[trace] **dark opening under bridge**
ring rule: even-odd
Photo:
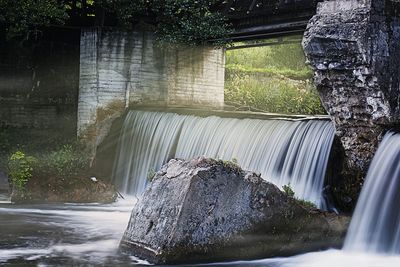
[[[270,37],[276,37],[295,34],[302,34],[306,28],[308,22],[316,12],[317,4],[323,0],[226,0],[219,8],[220,12],[229,19],[234,29],[234,33],[230,37],[235,41],[239,41],[259,39],[264,39]]]

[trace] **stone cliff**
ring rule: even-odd
[[[400,116],[400,35],[399,5],[398,1],[370,0],[334,0],[320,3],[316,14],[310,21],[304,36],[303,45],[307,57],[315,72],[315,83],[320,94],[322,102],[335,123],[336,133],[344,153],[343,179],[335,189],[337,197],[343,208],[348,208],[354,205],[371,160],[384,133],[388,130],[398,127]]]

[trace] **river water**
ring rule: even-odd
[[[8,202],[3,195],[0,199],[0,266],[121,266],[147,264],[137,258],[122,254],[118,250],[119,241],[127,225],[134,200],[121,200],[114,204],[107,205],[95,204],[52,204],[30,205],[15,205]]]
[[[118,251],[119,242],[127,225],[132,207],[135,201],[131,199],[121,200],[114,204],[107,205],[95,204],[59,204],[19,205],[11,204],[3,195],[0,199],[0,266],[128,266],[139,266],[148,265],[148,263],[137,258]],[[255,266],[278,267],[332,267],[336,266],[395,267],[400,266],[400,257],[348,252],[337,250],[311,253],[289,258],[279,258],[249,261],[205,264],[201,266]]]

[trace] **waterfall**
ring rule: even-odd
[[[353,217],[346,239],[344,249],[354,251],[363,251],[381,253],[400,254],[400,211],[399,207],[400,201],[400,134],[396,134],[389,132],[385,136],[376,153],[371,165],[355,211]]]
[[[119,144],[113,176],[117,187],[123,192],[138,195],[143,191],[146,185],[149,171],[158,169],[171,158],[179,158],[188,159],[197,156],[204,156],[226,160],[235,160],[244,169],[261,173],[263,178],[281,187],[290,183],[298,198],[305,199],[311,201],[321,208],[326,207],[322,195],[325,174],[334,134],[334,128],[331,122],[322,120],[311,120],[293,121],[276,119],[270,120],[222,118],[214,116],[204,118],[195,116],[156,112],[130,111],[125,120]]]

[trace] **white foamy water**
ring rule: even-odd
[[[378,253],[400,254],[400,134],[388,133],[385,136],[376,153],[372,162],[364,185],[354,213],[345,244],[345,249],[352,251],[364,251]]]
[[[400,266],[400,257],[396,256],[386,256],[374,254],[346,252],[339,250],[327,250],[329,251],[309,253],[289,258],[278,258],[266,259],[251,261],[241,261],[221,263],[205,264],[201,266],[243,266],[276,267],[396,267]]]
[[[110,265],[121,266],[128,264],[142,264],[147,263],[129,255],[122,255],[119,251],[119,242],[126,228],[135,199],[125,199],[113,204],[106,205],[96,204],[56,204],[34,205],[22,205],[4,204],[0,205],[0,265],[33,263],[43,266],[106,266]]]
[[[203,156],[226,160],[237,160],[238,164],[244,169],[261,173],[263,178],[281,187],[290,183],[295,192],[297,197],[311,201],[320,207],[325,209],[325,203],[322,195],[325,174],[334,135],[334,127],[330,121],[316,120],[295,121],[221,118],[213,116],[204,118],[171,113],[136,111],[131,111],[127,116],[123,127],[114,168],[114,181],[122,192],[140,196],[146,186],[148,173],[157,170],[171,158],[189,159],[198,156]]]

